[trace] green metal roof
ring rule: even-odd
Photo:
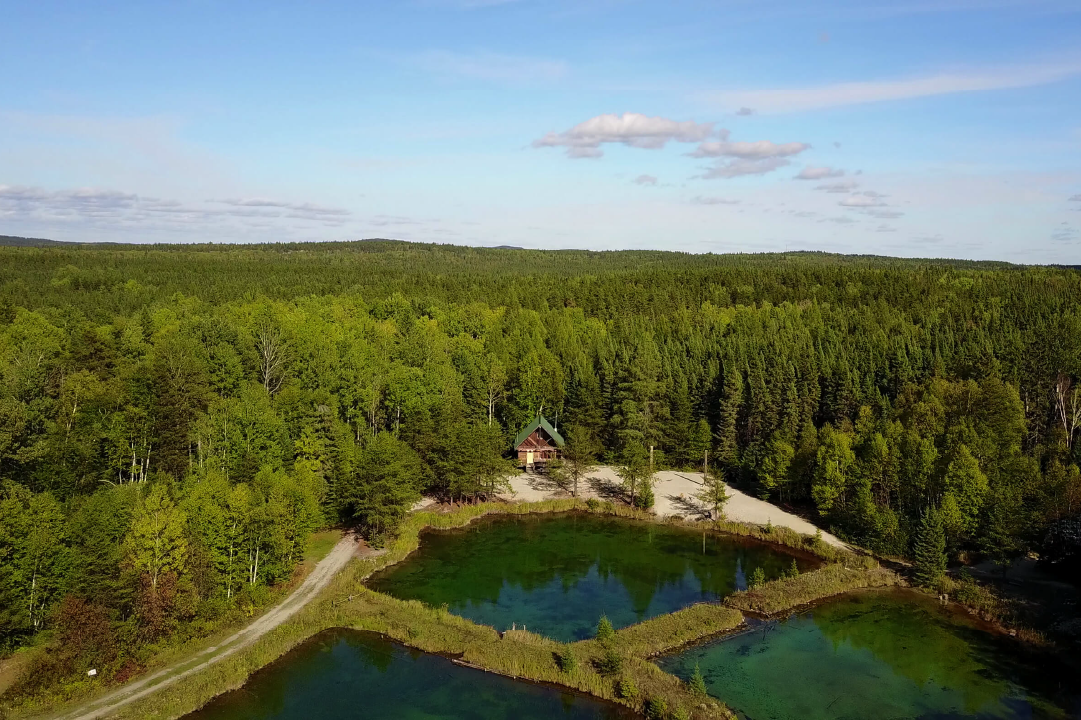
[[[543,429],[552,439],[555,443],[557,447],[563,447],[565,443],[563,438],[543,416],[538,415],[535,419],[528,424],[519,432],[514,441],[514,448],[518,448],[530,434],[539,428]]]

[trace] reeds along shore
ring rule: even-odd
[[[400,561],[419,546],[419,535],[424,528],[451,529],[488,514],[520,514],[586,511],[665,523],[649,514],[606,502],[592,509],[579,499],[525,503],[481,503],[440,511],[421,511],[409,516],[381,555],[354,560],[312,603],[250,646],[165,689],[117,709],[113,718],[175,718],[198,708],[217,695],[240,686],[254,672],[321,630],[337,627],[376,632],[416,649],[457,658],[473,667],[531,681],[556,684],[637,709],[654,712],[663,707],[667,717],[705,719],[735,717],[718,700],[695,694],[685,683],[648,661],[650,657],[738,627],[743,621],[742,611],[771,615],[849,590],[895,583],[897,578],[873,561],[780,528],[766,529],[730,523],[709,524],[708,530],[753,537],[815,554],[828,564],[797,577],[768,582],[757,588],[731,596],[724,604],[699,604],[617,631],[610,640],[562,643],[522,630],[503,633],[417,601],[404,601],[367,589],[362,582],[374,572]],[[17,712],[10,717],[22,717],[29,713]]]

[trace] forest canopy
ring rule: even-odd
[[[306,245],[0,247],[0,641],[10,647],[46,630],[83,649],[57,658],[55,673],[74,672],[90,661],[119,667],[147,643],[207,626],[292,575],[312,530],[337,523],[356,524],[375,541],[390,532],[422,491],[466,501],[496,492],[508,473],[510,439],[540,411],[563,428],[582,428],[596,438],[611,461],[632,445],[655,446],[658,464],[701,468],[705,456],[728,480],[774,501],[807,508],[830,530],[881,553],[912,557],[924,525],[944,534],[949,554],[977,553],[1005,559],[1055,541],[1055,557],[1067,557],[1081,507],[1081,274],[1072,269],[798,253],[779,255],[696,255],[647,251],[609,252],[483,249],[388,242]]]

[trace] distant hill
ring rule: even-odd
[[[12,236],[0,235],[0,246],[19,247],[35,247],[65,245],[75,245],[76,243],[37,238],[29,238],[17,236]]]

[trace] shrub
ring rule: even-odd
[[[631,678],[627,677],[622,677],[619,682],[617,689],[620,697],[629,701],[634,702],[637,700],[639,693],[637,686]]]
[[[595,665],[600,673],[608,675],[613,675],[619,672],[622,668],[622,658],[614,648],[610,647],[606,647],[603,652],[602,656],[595,661]]]
[[[691,720],[690,712],[681,706],[675,708],[671,714],[671,720]]]
[[[765,573],[762,567],[757,567],[753,572],[749,581],[748,586],[751,588],[757,588],[764,584],[766,580]]]
[[[651,720],[665,720],[667,714],[667,703],[663,698],[655,697],[651,697],[645,704],[644,711],[645,717]]]
[[[790,566],[784,577],[787,578],[794,578],[798,577],[800,573],[797,562],[795,558],[793,558]]]
[[[577,660],[574,654],[568,649],[557,655],[557,663],[562,671],[565,673],[570,673],[576,670],[578,666]]]
[[[696,695],[703,696],[707,695],[707,687],[703,676],[701,672],[699,664],[696,662],[694,673],[689,683],[689,687],[692,693]]]
[[[586,500],[586,505],[588,509],[592,512],[596,512],[601,505],[601,502],[597,498],[591,497]]]
[[[655,503],[655,497],[653,489],[652,489],[647,482],[636,496],[634,500],[634,506],[639,509],[643,510],[647,510],[653,507]]]
[[[615,634],[614,628],[605,615],[602,615],[599,621],[596,634],[596,638],[598,641],[605,642],[612,639]]]

